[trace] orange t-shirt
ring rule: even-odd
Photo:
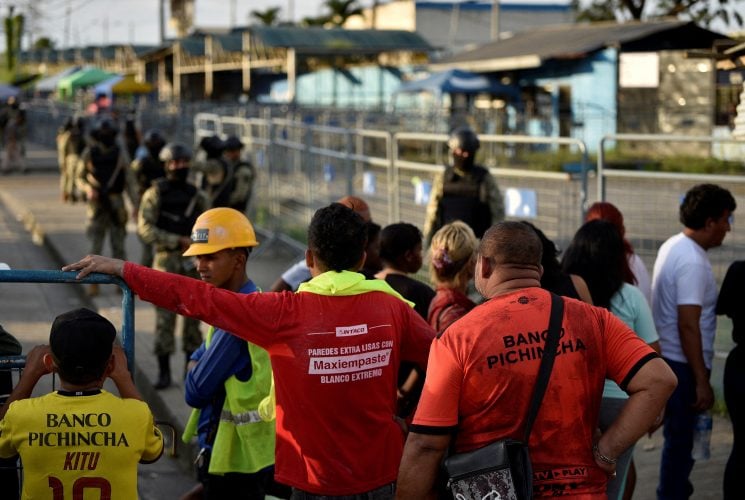
[[[523,439],[524,423],[536,378],[548,324],[551,302],[549,293],[539,288],[529,288],[494,298],[476,308],[449,328],[432,344],[423,392],[411,428],[413,432],[438,434],[457,429],[455,452],[474,450],[501,438]],[[534,472],[534,492],[536,497],[570,494],[574,495],[605,496],[606,474],[596,466],[592,452],[593,434],[596,429],[604,379],[611,378],[623,388],[643,364],[657,355],[632,330],[606,310],[565,298],[565,312],[555,361],[549,384],[530,436],[530,449]]]

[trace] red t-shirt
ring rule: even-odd
[[[276,478],[279,482],[316,494],[329,495],[347,495],[366,492],[396,480],[405,437],[395,421],[397,368],[403,359],[425,368],[434,332],[414,310],[401,300],[379,291],[350,296],[325,296],[307,292],[289,293],[238,294],[217,288],[198,280],[155,271],[127,262],[124,269],[124,278],[133,291],[144,300],[184,315],[195,317],[265,348],[270,353],[275,379],[277,407]]]
[[[500,438],[523,439],[523,424],[537,375],[543,341],[547,329],[551,302],[549,293],[539,288],[529,288],[491,299],[454,324],[433,342],[423,392],[413,421],[412,432],[441,434],[449,428],[456,431],[455,452],[474,450]],[[596,429],[604,379],[613,379],[623,388],[641,366],[656,355],[633,331],[606,310],[565,298],[565,311],[560,340],[550,381],[531,433],[529,444],[534,471],[534,490],[536,498],[566,494],[605,497],[606,475],[595,463],[592,452],[593,434]]]

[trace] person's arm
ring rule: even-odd
[[[26,364],[24,369],[17,384],[6,401],[0,409],[0,420],[2,420],[7,412],[11,403],[15,401],[29,398],[40,378],[50,372],[49,367],[44,363],[44,358],[47,354],[52,355],[48,345],[36,345],[26,356]]]
[[[209,349],[205,350],[203,356],[187,374],[184,386],[184,392],[186,403],[193,408],[203,408],[211,403],[213,397],[224,385],[225,381],[232,375],[238,375],[241,380],[249,380],[251,363],[246,341],[222,331],[217,331],[213,335]]]
[[[598,466],[610,474],[615,471],[615,464],[606,463],[600,456],[615,459],[635,442],[654,425],[656,420],[664,408],[667,400],[677,384],[677,380],[674,374],[665,361],[658,357],[646,361],[633,376],[626,386],[626,390],[630,397],[616,419],[600,438],[594,451],[595,462]]]
[[[114,345],[112,352],[114,357],[112,370],[109,374],[109,376],[115,384],[121,398],[137,399],[142,401],[143,398],[136,387],[133,381],[132,376],[128,369],[126,356],[122,347],[118,345]]]
[[[131,163],[127,160],[127,156],[125,152],[121,150],[118,160],[125,177],[125,190],[130,201],[132,209],[131,213],[133,218],[136,219],[138,215],[140,199],[137,182],[134,170],[131,167]]]
[[[678,328],[682,349],[690,368],[693,373],[696,386],[696,400],[693,406],[694,411],[700,412],[710,409],[714,402],[714,394],[709,379],[709,373],[704,362],[700,322],[702,307],[698,305],[679,305],[677,309],[678,313]]]
[[[580,300],[591,305],[593,305],[592,297],[586,282],[582,277],[576,274],[569,274],[570,278],[576,290]]]
[[[289,291],[296,291],[300,284],[310,279],[312,275],[304,258],[294,264],[283,273],[272,286],[270,291],[274,292]]]
[[[489,205],[492,218],[492,223],[495,223],[504,220],[505,216],[505,206],[504,199],[493,176],[488,172],[484,179],[484,183],[486,188],[488,204]]]
[[[291,287],[281,276],[271,285],[270,292],[292,291]]]
[[[156,224],[159,216],[159,195],[157,187],[153,186],[146,190],[140,201],[137,223],[137,231],[143,242],[150,245],[159,244],[172,248],[180,248],[181,244],[181,236],[158,228]]]
[[[434,178],[430,192],[429,200],[426,211],[423,233],[426,246],[428,246],[436,230],[435,228],[438,218],[439,204],[442,197],[444,184],[444,173],[440,172]]]
[[[274,343],[280,342],[285,331],[283,319],[293,318],[293,314],[287,314],[288,308],[297,307],[298,296],[294,294],[256,293],[244,294],[218,288],[194,278],[155,270],[130,262],[89,254],[78,262],[64,266],[62,271],[79,271],[76,279],[81,279],[93,272],[99,272],[122,277],[137,295],[143,300],[181,315],[201,320],[247,340],[265,349]]]
[[[433,499],[437,498],[434,486],[440,464],[450,443],[451,437],[450,432],[442,435],[430,434],[420,434],[412,431],[408,436],[405,444],[397,481],[396,494],[396,499]]]

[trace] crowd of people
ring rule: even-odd
[[[710,410],[714,402],[710,378],[717,313],[733,317],[735,343],[742,337],[741,301],[742,262],[732,264],[719,294],[706,251],[722,244],[737,204],[729,191],[715,184],[700,184],[687,191],[679,209],[683,229],[660,247],[651,277],[626,238],[622,213],[608,202],[594,204],[563,255],[541,229],[525,221],[504,221],[504,204],[494,178],[475,162],[479,138],[469,129],[457,129],[449,142],[452,164],[438,177],[422,232],[411,222],[376,225],[367,202],[351,194],[317,210],[309,223],[306,256],[279,277],[270,292],[261,293],[250,277],[250,254],[260,242],[245,213],[256,172],[240,158],[240,139],[212,137],[200,141],[203,157],[193,162],[188,146],[168,142],[159,131],[147,131],[132,162],[113,122],[103,119],[88,126],[71,120],[60,141],[63,200],[88,202],[90,255],[64,268],[83,277],[95,271],[120,276],[140,298],[157,306],[155,353],[160,367],[155,389],[170,388],[176,314],[184,316],[183,346],[185,398],[193,410],[182,439],[198,441],[197,484],[183,499],[250,498],[337,499],[420,499],[447,495],[441,464],[446,455],[470,452],[503,438],[521,439],[554,301],[562,297],[561,335],[548,385],[529,438],[534,497],[631,498],[634,488],[633,446],[640,437],[663,426],[664,443],[657,496],[661,499],[690,498],[694,424],[698,413]],[[65,354],[82,341],[79,336],[48,353],[34,353],[29,362],[44,361],[16,388],[0,414],[0,457],[40,452],[8,437],[10,428],[29,436],[45,422],[18,422],[37,377],[54,370],[71,385],[56,393],[79,397],[95,392],[106,375],[122,382],[118,350],[102,349],[88,378],[80,382],[65,365]],[[740,497],[735,473],[742,469],[742,365],[737,347],[728,358],[724,386],[736,439],[724,479],[724,499]],[[144,249],[140,265],[127,260],[119,241],[128,216],[123,191],[127,192]],[[65,321],[91,322],[108,347],[113,341],[107,326],[79,311]],[[152,460],[159,436],[156,429],[141,458]],[[104,232],[110,231],[112,257],[100,256]],[[126,384],[120,390],[123,400],[139,396]],[[204,339],[198,322],[211,325]],[[418,273],[427,263],[429,282]]]

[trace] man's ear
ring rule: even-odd
[[[305,251],[305,258],[306,264],[309,269],[313,268],[313,267],[315,263],[314,256],[309,248],[308,247]]]
[[[490,259],[485,257],[486,256],[479,255],[477,258],[480,265],[481,274],[480,272],[480,278],[487,279],[492,275],[493,269]]]
[[[112,352],[112,354],[109,359],[105,370],[104,371],[102,379],[105,380],[112,373],[116,366],[116,359],[114,354]]]
[[[53,358],[51,354],[48,353],[43,356],[42,361],[45,367],[49,373],[56,372],[57,368]]]
[[[354,271],[358,271],[363,268],[366,260],[367,255],[366,251],[363,251],[362,254],[361,258],[357,263],[355,266]]]

